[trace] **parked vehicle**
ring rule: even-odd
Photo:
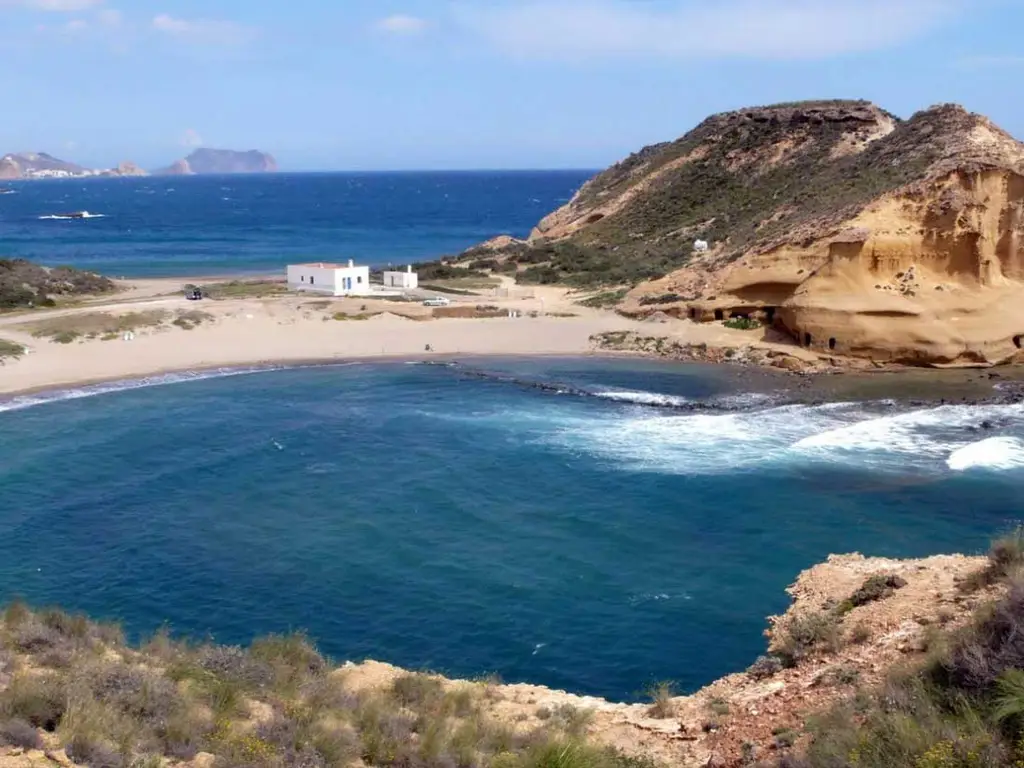
[[[452,303],[449,299],[442,297],[432,297],[434,298],[429,298],[423,301],[423,306],[434,307],[444,307],[448,306]]]

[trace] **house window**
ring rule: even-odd
[[[314,284],[315,281],[313,276],[311,276],[310,279],[310,283],[311,285]]]
[[[301,276],[300,279],[301,282],[305,282],[305,277],[303,276]]]
[[[362,283],[362,278],[361,276],[357,276],[357,283],[360,284]]]

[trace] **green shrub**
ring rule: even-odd
[[[671,681],[663,681],[654,684],[647,689],[647,696],[651,699],[652,703],[647,712],[650,717],[661,719],[668,719],[674,717],[676,713],[676,708],[673,700],[675,693],[675,684]]]
[[[63,344],[70,344],[78,340],[81,336],[80,332],[69,330],[65,330],[63,331],[59,331],[51,336],[51,340],[56,343]]]
[[[796,614],[789,619],[775,635],[776,643],[776,654],[785,665],[795,665],[813,650],[818,648],[833,652],[839,648],[841,641],[840,617],[831,611]]]
[[[773,655],[762,655],[747,669],[747,673],[753,680],[761,680],[772,677],[783,669],[785,665],[780,657]]]
[[[713,714],[719,717],[724,717],[730,713],[730,706],[727,700],[720,697],[714,697],[708,703],[708,710]]]
[[[849,599],[850,604],[854,607],[862,606],[872,602],[884,599],[890,596],[897,590],[905,586],[907,582],[898,575],[890,574],[873,574],[864,583]]]
[[[414,708],[433,707],[444,698],[443,685],[441,681],[428,675],[413,673],[409,673],[398,676],[392,683],[391,692],[397,701],[404,706]]]
[[[0,722],[0,744],[27,749],[41,749],[44,744],[37,728],[25,720],[16,718]]]
[[[2,339],[0,339],[0,362],[5,358],[17,358],[21,356],[25,353],[25,349],[23,345]]]
[[[761,323],[753,319],[745,317],[734,317],[724,321],[723,325],[728,328],[739,330],[754,330],[762,327]]]
[[[6,689],[0,693],[0,713],[5,718],[22,720],[37,728],[52,732],[56,729],[67,707],[67,693],[64,681],[52,675],[17,674],[11,681]]]
[[[619,290],[608,291],[599,293],[576,303],[589,308],[609,308],[618,305],[625,297],[629,289],[617,289]]]

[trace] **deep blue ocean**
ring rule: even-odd
[[[784,394],[746,392],[732,369],[627,360],[477,360],[465,362],[485,377],[458,368],[398,363],[360,364],[258,372],[184,375],[21,398],[0,404],[0,593],[120,620],[135,635],[168,624],[179,633],[241,643],[260,633],[305,629],[335,659],[371,658],[468,677],[496,672],[509,681],[529,681],[618,699],[634,698],[652,681],[675,680],[686,691],[751,663],[764,648],[765,616],[787,608],[785,589],[801,570],[838,551],[893,556],[982,551],[991,537],[1021,517],[1024,474],[1024,406],[952,406],[918,409],[886,403],[783,405]],[[694,402],[723,409],[692,412],[667,408]],[[531,389],[530,381],[560,385]]]
[[[214,274],[275,272],[298,259],[350,259],[375,266],[433,259],[460,251],[498,234],[525,236],[542,217],[567,201],[592,172],[586,171],[383,173],[281,174],[246,176],[100,179],[7,182],[0,185],[14,193],[0,195],[0,256],[24,257],[49,265],[68,264],[118,277],[197,276]],[[71,220],[54,217],[83,210],[97,217]]]

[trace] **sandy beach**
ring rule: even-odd
[[[188,301],[179,293],[182,279],[127,281],[121,294],[71,308],[0,315],[0,339],[23,345],[27,352],[19,358],[8,357],[0,367],[0,394],[69,386],[89,382],[140,377],[157,373],[243,365],[413,356],[420,357],[482,354],[503,355],[573,355],[590,353],[592,334],[643,326],[608,311],[586,309],[571,302],[562,289],[540,290],[531,299],[499,299],[477,296],[454,296],[450,311],[472,313],[482,304],[493,314],[505,313],[497,317],[437,317],[420,303],[289,294],[258,298]],[[74,327],[96,317],[118,318],[139,315],[164,315],[161,325],[138,327],[127,341],[124,333],[87,334],[65,344],[37,334],[42,327]],[[189,330],[173,324],[174,318],[198,312],[205,316]],[[508,318],[509,309],[519,314]]]

